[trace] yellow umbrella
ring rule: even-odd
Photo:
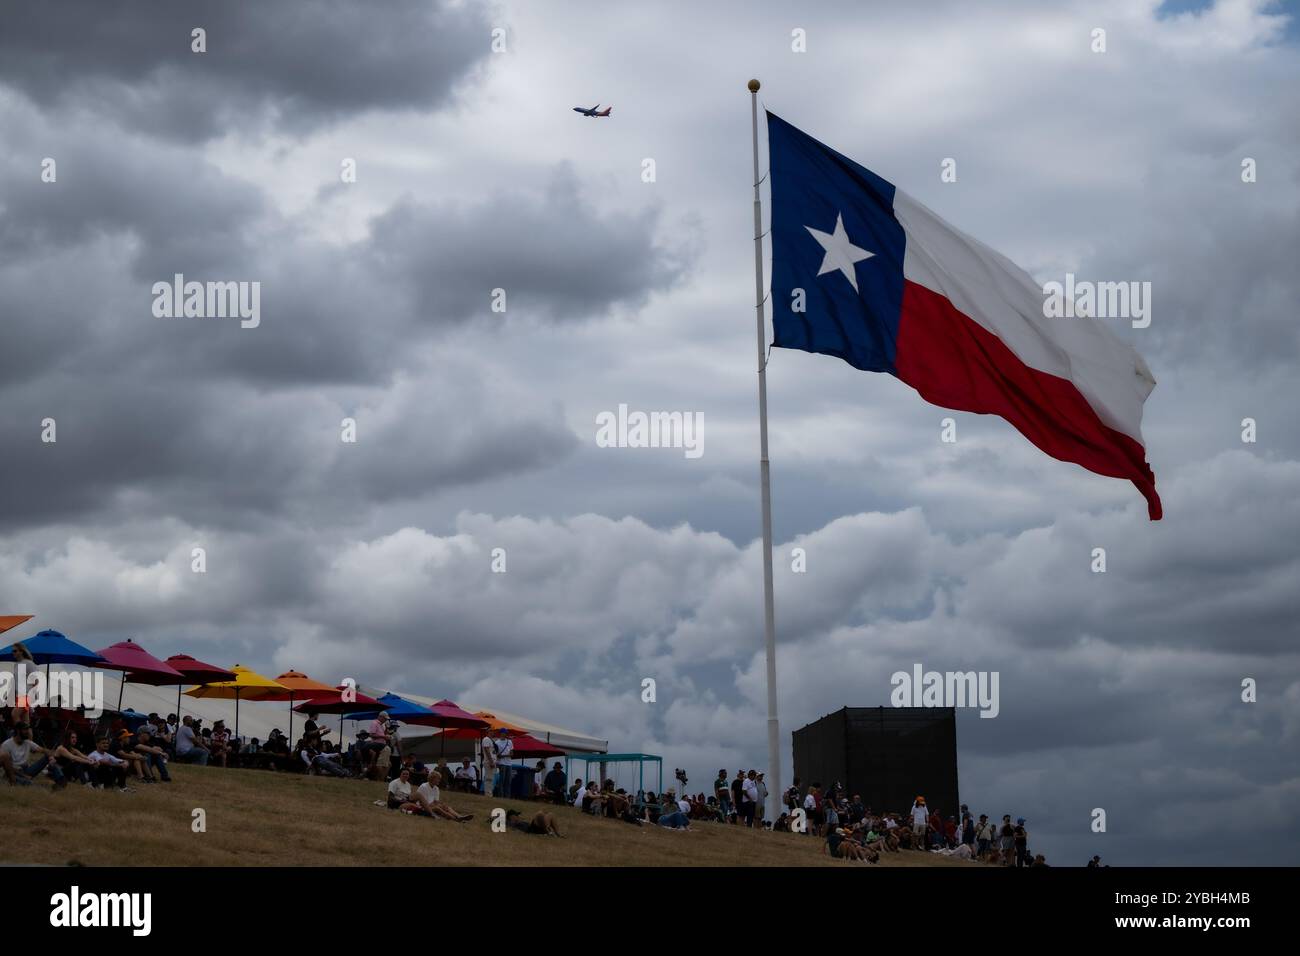
[[[236,675],[235,680],[219,682],[198,686],[186,692],[186,696],[199,698],[234,699],[236,704],[235,735],[238,739],[239,703],[241,697],[255,699],[259,692],[264,693],[282,692],[288,689],[275,681],[241,665],[236,665],[229,670]]]

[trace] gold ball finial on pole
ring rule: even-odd
[[[755,92],[759,91],[760,87],[760,83],[758,79],[751,79],[748,83],[748,88],[750,92]]]

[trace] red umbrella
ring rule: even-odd
[[[186,677],[186,683],[201,685],[212,683],[233,681],[237,677],[232,671],[196,659],[187,654],[177,654],[166,659],[165,663]],[[177,720],[181,715],[181,690],[178,684]]]
[[[444,699],[428,707],[432,714],[410,718],[408,722],[443,728],[443,733],[439,735],[441,752],[445,754],[445,742],[448,729],[467,729],[472,728],[485,729],[491,726],[488,721],[466,711],[450,700]]]
[[[166,663],[152,656],[140,646],[129,639],[96,651],[105,660],[95,666],[100,668],[118,670],[124,672],[119,686],[119,712],[121,709],[125,684],[128,680],[153,685],[183,684],[188,682],[184,675]]]
[[[566,752],[526,733],[512,738],[513,755],[517,757],[539,757],[564,756]]]
[[[340,714],[339,742],[340,749],[342,744],[344,714],[353,711],[367,709],[383,709],[383,705],[374,698],[349,688],[341,684],[335,691],[308,699],[290,709],[302,713],[335,713]],[[345,694],[351,699],[344,700]]]

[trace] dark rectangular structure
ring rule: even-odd
[[[959,813],[955,708],[843,708],[793,732],[793,766],[804,792],[816,781],[827,787],[838,781],[843,784],[848,795],[861,794],[863,802],[878,812],[907,813],[916,795],[925,795],[928,805],[947,817]]]

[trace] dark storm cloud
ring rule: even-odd
[[[95,0],[7,4],[0,8],[0,82],[19,90],[45,109],[77,108],[112,117],[125,126],[170,139],[199,141],[235,128],[244,134],[260,128],[300,131],[371,109],[431,109],[446,101],[458,83],[490,49],[489,6],[475,3],[456,4],[434,0],[394,0],[377,9],[345,0],[304,0],[292,3],[214,0],[176,4],[154,0],[124,0],[107,9]],[[198,26],[207,30],[207,53],[191,53],[191,31]]]
[[[642,306],[651,291],[667,289],[683,276],[691,253],[689,237],[678,237],[666,248],[655,244],[660,219],[657,209],[600,215],[585,195],[571,167],[555,169],[539,196],[518,191],[502,192],[483,202],[428,204],[404,201],[373,221],[371,248],[383,271],[406,287],[423,321],[435,323],[490,313],[492,289],[505,290],[507,314],[515,310],[557,321],[592,318],[616,306]]]

